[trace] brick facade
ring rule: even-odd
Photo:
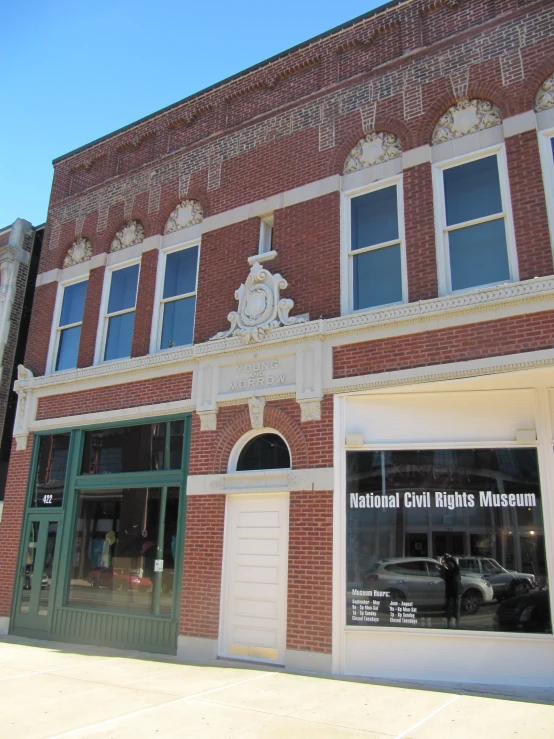
[[[545,191],[536,130],[520,123],[533,117],[537,90],[554,71],[554,4],[545,0],[466,0],[459,2],[412,0],[393,3],[339,30],[327,34],[56,161],[45,243],[25,364],[36,376],[45,375],[58,283],[88,269],[86,263],[63,270],[64,259],[72,243],[82,235],[91,240],[93,252],[76,372],[36,381],[37,413],[32,422],[188,400],[193,411],[189,472],[191,478],[226,475],[233,448],[253,427],[246,396],[223,392],[219,375],[249,358],[279,356],[294,376],[283,388],[264,388],[264,427],[281,433],[290,448],[293,471],[333,473],[334,455],[333,393],[342,393],[340,380],[366,375],[554,348],[552,286],[536,296],[537,308],[526,314],[517,297],[507,296],[498,315],[459,312],[451,327],[445,310],[438,329],[431,313],[404,330],[375,313],[379,339],[356,334],[358,316],[345,316],[342,327],[336,322],[350,297],[342,292],[348,282],[347,227],[341,219],[342,193],[382,179],[377,168],[343,176],[346,158],[363,136],[372,132],[395,134],[404,155],[393,162],[403,187],[408,308],[439,298],[437,217],[433,189],[433,133],[439,120],[457,101],[476,98],[494,103],[507,126],[495,129],[506,152],[519,281],[550,277],[554,271]],[[330,655],[332,623],[333,489],[290,490],[287,649]],[[188,498],[179,633],[186,637],[218,639],[226,496],[219,490],[213,494],[191,494]],[[131,245],[128,254],[141,262],[130,364],[105,377],[99,368],[97,388],[85,370],[93,365],[105,271],[125,254],[112,255],[109,247],[118,229],[131,218],[142,222],[148,244]],[[227,315],[238,309],[235,291],[248,277],[248,259],[258,254],[261,216],[273,214],[272,248],[277,258],[262,265],[288,282],[279,297],[294,300],[293,316],[309,316],[310,324],[293,326],[259,343],[230,338],[227,344],[208,341],[228,326]],[[193,346],[159,357],[150,364],[151,336],[156,334],[159,249],[200,242]],[[31,441],[24,452],[17,452],[10,473],[10,496],[0,534],[10,547],[21,520]],[[164,234],[169,215],[184,198],[199,201],[204,220],[178,233]],[[2,561],[1,607],[7,616],[15,559],[13,553]]]

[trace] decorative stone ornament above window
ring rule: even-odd
[[[110,252],[118,251],[142,242],[144,239],[144,228],[142,224],[139,220],[127,220],[117,233],[110,246]]]
[[[368,134],[359,141],[349,154],[344,165],[344,174],[346,174],[394,159],[402,156],[402,150],[400,141],[396,135],[392,133],[382,132],[373,132]]]
[[[90,260],[93,254],[92,245],[89,239],[84,237],[81,237],[75,241],[69,249],[62,266],[65,268]]]
[[[438,144],[486,129],[500,125],[502,121],[499,109],[490,101],[475,99],[462,99],[444,113],[435,127],[432,139],[432,144]]]
[[[536,96],[535,107],[536,112],[543,111],[554,107],[554,73],[548,77],[541,86]]]
[[[238,309],[228,314],[228,319],[231,324],[230,330],[220,332],[209,340],[223,339],[233,336],[242,337],[244,344],[264,341],[267,330],[302,323],[308,320],[305,316],[290,318],[288,314],[292,309],[295,303],[290,299],[280,298],[280,291],[288,287],[287,281],[279,274],[272,275],[266,268],[256,261],[252,266],[246,282],[235,292],[235,298],[239,301]]]
[[[196,200],[187,199],[180,202],[170,215],[165,226],[164,233],[168,234],[188,227],[202,222],[203,218],[203,211],[201,203]]]

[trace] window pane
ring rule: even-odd
[[[171,253],[167,255],[163,297],[164,299],[196,291],[196,276],[198,253],[198,246],[197,246]]]
[[[237,464],[237,471],[241,471],[291,468],[291,463],[290,454],[287,445],[281,437],[275,434],[262,434],[255,437],[246,443],[240,454]]]
[[[180,490],[178,487],[168,488],[167,496],[163,548],[163,566],[161,591],[160,604],[160,615],[171,615],[172,609],[173,593],[175,580],[176,544],[177,534],[177,528],[179,509]]]
[[[444,181],[447,225],[452,225],[502,212],[502,205],[498,169],[497,156],[490,156],[455,167],[444,170]]]
[[[170,422],[170,458],[169,469],[181,469],[182,463],[183,442],[184,434],[184,421],[182,420]]]
[[[81,322],[83,316],[86,293],[88,284],[87,280],[65,287],[63,297],[62,308],[59,326],[63,326],[75,323]]]
[[[81,491],[78,495],[77,513],[75,522],[68,603],[93,609],[105,609],[136,613],[151,613],[155,563],[158,540],[161,489],[157,488],[145,488],[87,492]]]
[[[452,289],[455,290],[482,285],[510,279],[504,219],[496,220],[452,231],[448,233]]]
[[[549,140],[551,141],[551,145],[553,157],[554,159],[554,137],[553,137]]]
[[[164,461],[166,422],[158,423],[92,430],[85,433],[82,467],[82,474],[100,474],[160,470],[164,470]]]
[[[377,249],[354,256],[353,272],[354,294],[354,310],[402,301],[401,256],[400,245]]]
[[[449,628],[484,631],[551,633],[551,626],[545,546],[541,490],[536,449],[502,449],[403,450],[347,452],[346,541],[347,585],[347,625],[390,627]],[[411,543],[420,545],[410,554]]]
[[[126,268],[112,271],[108,309],[108,313],[111,313],[135,307],[138,277],[139,273],[139,265],[136,264]]]
[[[59,371],[76,368],[77,364],[79,345],[80,340],[81,326],[77,326],[72,328],[61,331],[55,370]]]
[[[181,346],[193,343],[194,314],[195,310],[195,297],[192,297],[169,302],[164,304],[163,313],[163,322],[161,344],[161,349],[165,349],[176,346]]]
[[[31,505],[35,507],[51,506],[58,506],[62,504],[67,465],[70,437],[69,433],[48,435],[40,435],[38,443],[39,447],[37,469]]]
[[[108,322],[108,328],[104,359],[109,360],[125,357],[130,357],[131,353],[135,314],[135,311],[111,317]]]
[[[361,248],[398,239],[398,222],[396,186],[391,186],[352,199],[352,251]]]

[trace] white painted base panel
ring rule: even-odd
[[[0,617],[0,636],[5,636],[9,634],[10,618],[8,617]]]
[[[177,642],[177,657],[184,661],[190,660],[192,661],[209,662],[217,658],[217,639],[201,638],[179,635]]]
[[[329,654],[297,650],[286,650],[285,655],[285,669],[296,670],[306,672],[328,674],[332,674],[332,656]]]
[[[345,632],[344,674],[388,679],[549,687],[554,684],[554,642],[547,636],[535,638],[516,639],[512,636],[506,638],[486,634],[475,636],[466,632],[452,635],[417,633],[391,633],[385,628],[382,633]]]

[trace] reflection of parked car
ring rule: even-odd
[[[550,612],[549,593],[545,589],[505,600],[500,604],[493,618],[494,629],[500,631],[517,631],[539,633],[552,633]]]
[[[32,577],[33,573],[26,571],[25,575],[24,586],[23,590],[30,590],[32,585]],[[49,580],[46,574],[43,574],[41,581],[41,589],[43,589],[49,585]],[[26,567],[29,568],[29,566]]]
[[[143,577],[136,574],[132,574],[122,568],[105,567],[97,569],[89,572],[89,579],[93,588],[104,587],[122,590],[137,589],[141,592],[146,592],[152,590],[152,581],[148,578]]]
[[[520,573],[508,570],[501,566],[495,559],[479,556],[456,557],[463,574],[471,574],[480,575],[490,582],[493,588],[495,598],[499,601],[503,599],[525,594],[534,588],[536,584],[534,575],[526,573]]]
[[[445,596],[445,584],[442,578],[440,565],[432,558],[392,558],[379,560],[368,572],[364,582],[389,591],[393,601],[410,601],[421,610],[428,609],[436,610],[443,607]],[[471,615],[477,613],[482,604],[493,600],[493,589],[489,582],[477,575],[468,575],[464,573],[461,578],[463,589],[461,608],[462,614]]]

